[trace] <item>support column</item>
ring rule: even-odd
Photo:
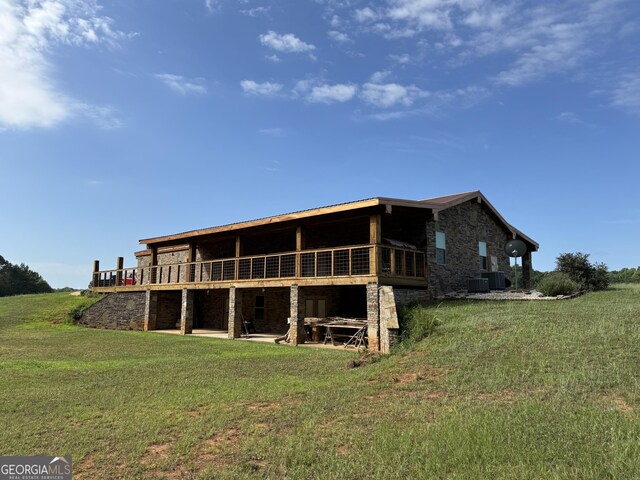
[[[290,290],[290,330],[289,330],[291,345],[298,345],[305,342],[306,336],[304,328],[304,297],[303,293],[298,285],[291,285]]]
[[[377,246],[381,243],[381,214],[370,215],[370,244],[373,246],[370,251],[370,269],[369,273],[373,275],[378,275],[378,267],[379,263],[378,258],[378,254],[379,250]]]
[[[522,287],[527,289],[532,288],[533,273],[532,270],[532,259],[531,252],[528,250],[522,258],[521,269],[522,267]]]
[[[182,302],[180,328],[180,333],[183,335],[192,333],[193,323],[194,301],[194,290],[182,289]]]
[[[380,350],[379,341],[379,328],[380,322],[379,303],[378,284],[373,282],[367,284],[366,288],[367,306],[368,334],[368,347],[371,352],[377,352]]]
[[[158,302],[158,292],[146,290],[145,295],[145,302],[144,325],[144,330],[147,331],[156,329],[157,318]]]
[[[242,334],[242,318],[241,314],[242,310],[242,291],[237,289],[234,287],[230,287],[229,291],[228,334],[228,339],[240,338]]]

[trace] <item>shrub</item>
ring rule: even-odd
[[[579,283],[584,290],[601,290],[607,288],[609,284],[608,268],[604,263],[592,264],[589,260],[589,254],[578,252],[576,253],[565,253],[558,256],[556,260],[556,271],[563,273],[570,277],[573,281]]]
[[[541,281],[537,287],[537,288],[543,295],[547,296],[570,295],[581,290],[581,285],[566,274],[561,272],[552,272]]]
[[[428,307],[417,305],[403,308],[399,313],[400,333],[400,343],[404,346],[409,346],[413,345],[432,334],[437,326],[441,324],[441,322],[437,315],[437,307]]]

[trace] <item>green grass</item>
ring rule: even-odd
[[[449,302],[433,310],[440,323],[430,337],[397,354],[356,369],[345,368],[355,353],[145,333],[96,330],[70,326],[66,314],[84,300],[61,293],[0,299],[0,455],[74,455],[74,478],[293,478],[610,479],[640,478],[640,285],[618,285],[612,289],[561,302]]]

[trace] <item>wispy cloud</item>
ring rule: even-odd
[[[160,74],[155,74],[155,78],[160,80],[173,91],[181,95],[196,94],[206,94],[207,90],[203,79],[199,78],[195,79],[189,79],[180,75],[165,73]]]
[[[252,80],[244,80],[240,82],[240,85],[243,90],[245,94],[259,96],[272,97],[277,95],[282,91],[283,85],[278,83],[266,82],[259,83]]]
[[[240,12],[244,15],[252,17],[257,17],[263,15],[267,15],[271,9],[270,5],[267,7],[261,6],[252,8],[240,10]]]
[[[640,114],[640,72],[634,72],[636,73],[623,74],[616,82],[611,94],[611,104],[616,107],[618,107],[636,114]]]
[[[219,0],[205,0],[205,6],[210,13],[216,12],[220,7],[220,3]]]
[[[270,128],[264,128],[259,130],[259,134],[260,133],[264,135],[277,137],[282,136],[284,135],[284,131],[282,128],[278,127],[274,127]]]
[[[293,34],[289,33],[285,34],[280,34],[273,31],[268,31],[267,33],[259,36],[260,41],[263,45],[280,52],[291,53],[301,53],[312,52],[316,48],[314,45],[304,42]]]
[[[65,120],[87,112],[85,105],[60,89],[53,80],[55,71],[52,61],[52,52],[59,45],[90,46],[98,44],[114,45],[131,36],[114,28],[112,19],[100,14],[101,8],[95,0],[44,0],[14,1],[0,0],[0,126],[14,128],[50,127]]]
[[[350,38],[346,33],[334,30],[330,30],[327,35],[329,39],[335,42],[340,43],[345,43],[352,42]]]

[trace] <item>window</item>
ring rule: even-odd
[[[446,237],[444,232],[436,232],[436,260],[437,264],[444,265],[446,262]]]
[[[306,298],[305,301],[305,317],[318,318],[326,318],[326,298]]]
[[[265,316],[265,297],[260,295],[256,296],[255,303],[254,320],[259,321],[264,320]]]
[[[479,245],[480,267],[481,270],[487,270],[488,267],[487,262],[487,247],[486,242],[480,240]]]

